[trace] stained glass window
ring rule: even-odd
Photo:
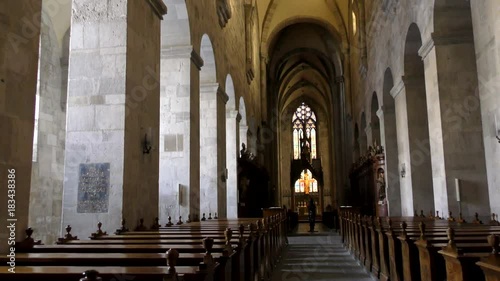
[[[307,169],[308,170],[302,171],[300,179],[297,180],[294,185],[295,193],[303,193],[307,194],[312,193],[317,193],[318,191],[318,185],[317,181],[312,175],[311,171]]]
[[[311,156],[312,160],[317,158],[317,129],[316,124],[317,120],[315,112],[306,104],[302,103],[297,109],[293,115],[292,121],[293,129],[293,155],[294,159],[301,159],[301,149],[304,144],[310,147]]]

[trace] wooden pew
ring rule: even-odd
[[[499,243],[500,239],[498,235],[489,235],[488,238],[488,242],[492,249],[491,253],[488,257],[482,258],[479,262],[475,263],[480,267],[484,274],[486,281],[500,281],[500,248]]]
[[[244,235],[244,226],[238,223],[246,220],[227,223],[222,221],[208,225],[196,225],[192,226],[184,225],[185,229],[180,230],[182,226],[154,230],[140,231],[127,231],[124,219],[118,235],[110,236],[101,230],[102,224],[99,223],[97,231],[91,235],[91,240],[78,240],[70,234],[70,227],[65,237],[60,239],[59,245],[34,245],[18,251],[20,270],[26,278],[30,279],[37,275],[53,277],[58,274],[49,264],[64,264],[63,259],[70,259],[72,265],[90,266],[98,264],[111,266],[116,265],[125,267],[121,272],[125,272],[135,265],[149,265],[151,270],[137,272],[138,278],[155,279],[159,269],[154,269],[154,265],[160,266],[162,253],[174,247],[180,253],[177,262],[185,276],[196,276],[193,271],[202,272],[197,264],[205,259],[203,253],[207,248],[200,245],[201,237],[216,236],[217,240],[212,240],[214,256],[219,262],[219,269],[225,257],[227,267],[219,270],[220,274],[216,276],[217,280],[260,280],[269,278],[276,261],[285,245],[286,238],[285,225],[286,216],[279,214],[274,216],[264,218],[249,225],[251,230],[248,235]],[[228,240],[227,230],[224,226],[238,226],[241,235],[235,239],[230,236]],[[85,270],[79,267],[75,267],[64,276],[60,275],[61,279],[70,280],[68,276],[79,274]],[[104,278],[115,271],[99,268]],[[33,270],[32,266],[39,265],[40,271]],[[232,254],[228,253],[227,248],[230,247]]]
[[[391,218],[385,223],[378,219],[376,224],[372,219],[349,213],[343,213],[340,218],[340,224],[342,239],[353,254],[359,258],[360,262],[366,266],[371,263],[371,272],[382,280],[439,280],[425,275],[435,276],[435,272],[440,268],[442,273],[445,269],[443,257],[438,252],[450,242],[447,232],[450,226],[455,226],[458,234],[454,238],[460,249],[464,249],[468,252],[467,257],[468,261],[474,261],[485,254],[486,245],[483,238],[489,233],[500,233],[500,228],[496,227],[499,223],[493,218],[490,222],[490,226],[480,225],[477,214],[474,224],[458,223],[455,219],[447,221],[437,217],[399,217]],[[427,222],[429,227],[422,239],[420,222]],[[391,219],[397,221],[399,226],[393,228]],[[429,263],[428,256],[437,262]],[[420,265],[420,258],[424,256],[424,262]],[[425,266],[430,270],[419,270]],[[450,280],[462,280],[458,277]],[[463,222],[461,215],[459,220]]]

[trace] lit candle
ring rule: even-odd
[[[459,180],[460,179],[456,178],[455,179],[456,194],[457,202],[460,202],[460,189]]]

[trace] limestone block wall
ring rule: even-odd
[[[500,176],[498,172],[500,169],[500,144],[495,137],[495,114],[499,124],[500,122],[500,79],[500,6],[498,2],[493,0],[487,0],[483,1],[471,1],[471,7],[477,68],[478,82],[478,92],[480,101],[483,133],[484,148],[486,159],[487,178],[489,191],[489,199],[492,212],[496,213],[500,212]]]
[[[366,37],[368,54],[367,61],[366,83],[352,84],[355,116],[364,111],[370,111],[369,99],[373,92],[382,93],[384,89],[384,71],[389,70],[393,74],[394,84],[391,93],[395,100],[396,121],[399,159],[397,165],[400,173],[404,162],[406,166],[406,177],[399,177],[402,215],[412,215],[414,208],[433,209],[441,212],[458,211],[453,181],[455,177],[463,178],[462,204],[464,216],[471,218],[476,211],[483,215],[488,214],[489,210],[485,180],[481,179],[485,174],[481,161],[486,162],[490,200],[493,209],[493,199],[497,185],[496,173],[492,172],[498,164],[496,155],[498,142],[494,139],[494,112],[498,106],[497,95],[487,95],[498,91],[498,72],[496,68],[498,61],[498,45],[494,39],[498,34],[498,3],[491,1],[477,3],[464,1],[455,2],[437,1],[367,1],[365,10],[367,19]],[[415,114],[422,115],[421,111],[412,113],[405,108],[413,105],[408,99],[411,91],[417,91],[408,80],[412,75],[410,68],[405,70],[405,63],[409,62],[405,54],[405,48],[408,42],[414,42],[415,38],[407,38],[408,30],[412,23],[416,23],[422,42],[422,47],[418,50],[419,60],[423,60],[425,76],[426,107],[429,114],[429,126],[420,125],[419,133],[429,129],[429,138],[420,140],[421,148],[411,149],[419,145],[411,132],[411,119]],[[432,181],[429,185],[433,185],[434,202],[431,206],[425,205],[424,196],[418,195],[422,188],[414,179],[416,170],[422,165],[408,165],[418,160],[415,156],[415,151],[421,154],[428,154],[432,160],[429,164],[432,172]],[[474,65],[469,62],[471,45],[467,42],[467,15],[462,14],[470,6],[472,10],[472,22],[481,108],[475,106],[474,95]],[[462,115],[456,106],[464,104],[466,100],[471,101],[465,106],[473,109]],[[463,7],[452,11],[446,9],[448,4]],[[359,79],[361,73],[352,70],[353,80]],[[481,112],[482,122],[477,121],[476,112]],[[385,102],[381,103],[382,116],[386,99],[378,99]],[[476,136],[482,130],[483,138]],[[447,113],[451,109],[454,119]],[[476,157],[477,153],[487,155]],[[458,122],[460,126],[450,126]],[[391,187],[391,178],[387,183]],[[441,26],[437,31],[435,26]],[[440,6],[436,9],[435,4]]]
[[[111,230],[118,227],[122,218],[127,219],[129,228],[135,228],[140,218],[144,218],[146,226],[150,226],[158,213],[159,136],[160,72],[160,25],[159,18],[148,1],[134,1],[116,0],[107,2],[75,0],[73,4],[71,39],[68,110],[63,213],[63,224],[72,224],[75,235],[85,236],[94,230],[98,221],[102,222],[105,229]]]
[[[225,83],[227,75],[231,75],[234,84],[235,94],[235,100],[239,100],[242,96],[247,104],[247,113],[248,121],[252,118],[258,118],[256,125],[260,124],[260,78],[260,69],[255,69],[255,77],[249,85],[246,75],[246,60],[245,31],[245,20],[244,1],[229,1],[229,8],[231,12],[231,17],[223,29],[219,24],[219,19],[215,5],[210,1],[187,0],[186,2],[191,40],[194,52],[202,56],[207,64],[206,58],[200,50],[202,36],[207,33],[212,44],[214,56],[214,62],[216,69],[216,81],[225,91]],[[193,166],[202,163],[196,151],[203,149],[203,145],[198,145],[199,137],[194,131],[198,129],[197,119],[201,107],[192,102],[197,96],[201,95],[201,102],[203,102],[203,93],[199,92],[200,71],[196,68],[196,64],[192,64],[191,91],[191,126],[195,126],[191,129],[191,148],[190,169],[191,173],[190,186],[190,202],[194,203],[190,213],[196,212],[196,202],[206,205],[199,207],[199,213],[207,212],[208,206],[201,198],[203,193],[198,191],[200,184],[203,184],[203,167],[200,175],[196,171],[201,168]],[[255,153],[255,141],[253,147],[248,143],[249,149]],[[226,149],[221,142],[219,152]],[[253,131],[255,135],[257,126],[255,126]],[[259,41],[255,37],[253,41]],[[216,207],[210,206],[212,210]],[[260,59],[255,56],[255,60]],[[222,141],[225,143],[225,137]]]
[[[190,132],[192,127],[190,114],[191,110],[191,101],[190,92],[191,56],[192,50],[187,10],[185,1],[181,0],[164,0],[168,8],[168,12],[161,24],[161,33],[162,43],[161,70],[160,127],[159,145],[160,151],[160,167],[159,180],[160,200],[159,204],[160,220],[165,223],[169,214],[176,220],[181,216],[186,220],[189,214],[189,194],[190,168]]]
[[[127,1],[115,1],[109,2],[74,0],[72,6],[72,14],[68,87],[67,126],[63,208],[63,225],[69,224],[73,227],[72,234],[81,237],[86,237],[96,229],[97,222],[102,221],[104,230],[111,230],[119,227],[122,216],[125,131],[125,102],[127,51]],[[103,193],[94,195],[92,185],[83,185],[79,187],[81,177],[85,177],[85,165],[103,165],[104,178],[110,178],[101,182]],[[87,197],[91,200],[85,200],[86,193],[93,197]],[[139,143],[136,149],[140,149]]]
[[[159,138],[160,160],[159,188],[160,190],[160,205],[159,209],[161,221],[166,221],[169,214],[173,217],[178,218],[180,206],[180,216],[186,219],[189,214],[187,197],[188,193],[190,165],[189,164],[190,148],[189,144],[190,136],[190,99],[189,95],[190,87],[189,82],[191,48],[184,48],[182,54],[177,54],[173,57],[173,51],[164,49],[161,64],[160,136]],[[181,195],[179,200],[179,184]]]
[[[0,122],[3,133],[0,148],[0,177],[4,182],[0,187],[1,194],[8,194],[8,186],[6,180],[8,179],[9,169],[15,169],[15,179],[14,186],[10,188],[15,190],[15,218],[17,219],[15,233],[17,242],[25,238],[25,230],[28,226],[32,161],[35,98],[37,78],[40,30],[41,12],[41,1],[33,0],[21,1],[9,0],[0,2],[0,17],[3,19],[0,24],[0,54],[8,54],[0,57]],[[6,223],[8,217],[8,205],[6,201],[0,205],[0,219]],[[5,242],[10,235],[8,227],[2,227],[0,231],[0,239]],[[4,254],[8,252],[8,243],[0,243],[0,253]]]
[[[227,186],[226,184],[227,192],[226,200],[227,202],[227,218],[237,218],[238,216],[237,199],[238,201],[237,180],[237,159],[239,156],[239,151],[238,147],[239,141],[239,128],[238,124],[241,117],[236,110],[226,110],[226,159],[228,173],[227,178]]]
[[[64,66],[67,62],[67,57],[63,58],[63,53],[58,41],[50,15],[44,12],[41,21],[41,38],[39,68],[39,76],[37,93],[38,97],[38,118],[35,122],[36,143],[34,143],[34,155],[31,181],[30,226],[37,230],[38,238],[48,245],[54,243],[61,234],[62,197],[63,191],[65,135],[66,117],[65,107],[67,83],[63,78],[68,73]]]
[[[218,170],[218,149],[217,136],[218,132],[217,115],[217,91],[218,85],[213,84],[203,85],[200,94],[200,176],[200,214],[206,213],[207,218],[210,212],[214,217],[214,213],[218,211],[218,178],[220,174]]]

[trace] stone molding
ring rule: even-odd
[[[160,20],[163,20],[163,15],[166,15],[168,10],[166,5],[164,4],[162,0],[146,0]]]
[[[394,86],[390,91],[390,95],[395,99],[403,90],[405,86],[405,83],[403,81],[403,77],[401,77],[397,83],[396,82]]]
[[[170,59],[187,58],[191,58],[193,49],[194,48],[190,45],[187,45],[183,46],[174,46],[162,47],[161,50],[161,58],[164,59]]]
[[[366,135],[371,134],[372,128],[372,124],[370,123],[372,122],[368,123],[364,129],[364,131]]]
[[[217,90],[217,97],[221,99],[226,105],[229,100],[229,97],[225,91],[220,87],[218,87]]]
[[[236,120],[238,124],[242,119],[242,115],[238,112],[237,111]]]
[[[191,60],[192,62],[200,71],[204,64],[204,63],[203,59],[201,57],[194,49],[192,49],[191,54]]]
[[[200,86],[200,93],[216,93],[218,90],[219,84],[217,83],[201,83]]]
[[[384,108],[382,107],[378,109],[376,113],[376,114],[380,120],[381,119],[382,119],[384,115]]]
[[[427,56],[433,49],[435,45],[433,38],[429,38],[421,47],[418,51],[419,56],[424,60]]]
[[[237,110],[229,109],[230,110],[226,110],[226,118],[228,119],[232,119],[233,121],[233,119],[239,122],[239,120],[237,120],[239,113]]]
[[[227,0],[217,0],[216,5],[217,13],[219,20],[219,24],[221,28],[224,28],[227,24],[229,20],[232,16],[231,7]]]
[[[335,83],[342,84],[340,83],[345,83],[345,79],[344,76],[336,76],[335,79]]]

